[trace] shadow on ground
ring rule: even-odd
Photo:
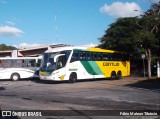
[[[60,81],[48,80],[32,79],[31,81],[36,83],[49,84],[74,84],[70,82],[68,80],[64,81]],[[93,82],[99,81],[110,80],[109,78],[99,78],[95,79],[86,79],[88,80],[84,79],[79,79],[75,82],[74,83],[86,82],[90,82],[93,81],[91,82],[95,81]],[[113,80],[113,81],[114,81],[115,80]],[[112,80],[111,80],[111,81],[112,81]]]
[[[5,88],[4,87],[0,87],[0,90],[5,90]]]
[[[131,87],[140,88],[152,90],[156,90],[160,92],[160,79],[156,78],[157,79],[149,79],[141,81],[139,81],[133,84],[131,84],[125,85]]]

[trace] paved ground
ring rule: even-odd
[[[115,116],[119,114],[121,110],[122,112],[130,110],[134,111],[143,110],[141,111],[148,110],[160,110],[160,85],[159,87],[160,80],[156,79],[148,80],[141,78],[127,77],[129,78],[124,78],[120,80],[104,80],[84,81],[80,81],[72,84],[65,82],[54,82],[34,80],[26,80],[14,82],[12,81],[0,81],[0,106],[1,110],[58,110],[59,115],[63,115],[56,117],[51,116],[39,117],[37,118],[56,119],[71,118],[90,119],[95,118],[97,119],[102,118],[106,119],[107,118],[111,119],[124,118],[128,119],[133,118],[144,119],[148,118],[150,119],[159,117],[155,116],[124,116]],[[71,116],[74,112],[78,113],[78,117]],[[95,110],[104,110],[99,112],[101,116],[99,116]],[[68,114],[64,110],[69,110]],[[23,117],[13,117],[18,119]],[[55,116],[56,111],[52,112]],[[84,110],[90,110],[88,112]],[[84,111],[88,114],[86,114],[82,111]],[[5,116],[3,119],[7,119]],[[66,115],[70,116],[65,116]]]

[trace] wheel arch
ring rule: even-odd
[[[119,69],[116,75],[116,79],[121,79],[122,77],[122,71],[120,70]]]
[[[77,73],[75,72],[71,72],[69,76],[69,82],[72,83],[76,82],[77,78]]]
[[[69,76],[70,78],[71,75],[75,75],[77,79],[77,73],[75,72],[71,72]]]
[[[116,77],[116,71],[112,70],[114,71],[111,71],[110,77],[111,79],[115,79]]]

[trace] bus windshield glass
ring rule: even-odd
[[[45,53],[44,53],[40,69],[42,71],[51,71],[51,72],[55,70],[59,69],[65,66],[71,51],[62,51],[60,52]]]

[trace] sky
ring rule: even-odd
[[[124,17],[131,17],[138,16],[148,9],[150,8],[151,2],[149,2],[154,0],[93,0],[0,0],[0,44],[4,43],[3,44],[15,46],[19,48],[23,48],[42,45],[57,44],[61,43],[69,45],[84,46],[92,46],[100,44],[98,38],[102,37],[107,29],[111,23],[115,22],[117,18]],[[133,11],[137,9],[139,11]]]

